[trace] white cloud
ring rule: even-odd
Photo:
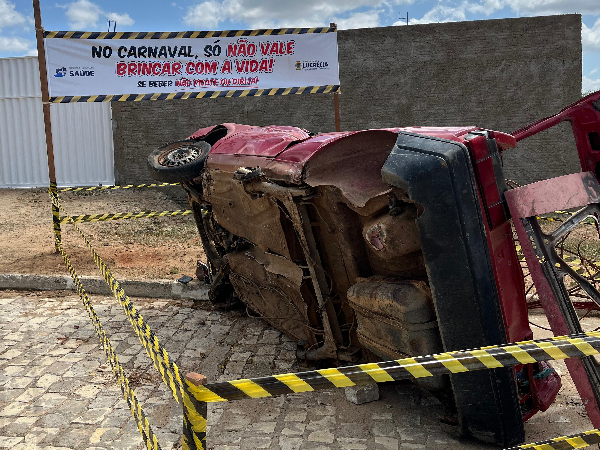
[[[338,29],[349,29],[364,28],[379,27],[379,15],[382,10],[372,10],[364,12],[357,13],[353,13],[346,19],[336,18],[332,18],[332,22],[337,24]]]
[[[519,14],[534,15],[547,15],[571,13],[591,14],[593,15],[600,14],[600,2],[597,0],[579,0],[575,1],[571,0],[504,0],[503,2],[511,9]]]
[[[379,21],[375,16],[379,14],[378,8],[383,6],[390,7],[391,2],[396,5],[413,3],[414,0],[332,0],[325,2],[318,0],[288,1],[272,0],[206,0],[188,8],[183,18],[183,22],[188,25],[200,29],[216,29],[224,20],[240,21],[250,28],[295,27],[306,27],[325,26],[336,20],[341,29],[341,23],[346,21],[346,27],[363,26],[371,26]],[[356,12],[357,8],[367,7],[371,10],[364,12]],[[346,13],[351,13],[347,19],[341,19]],[[364,20],[363,25],[359,24],[359,20]]]
[[[220,22],[226,19],[226,15],[225,10],[222,5],[214,1],[207,1],[200,4],[192,6],[189,8],[183,20],[188,25],[195,26],[202,29],[210,29],[217,28]]]
[[[600,79],[592,79],[585,76],[583,76],[582,79],[582,93],[588,93],[600,90]]]
[[[420,19],[411,19],[408,23],[419,24],[440,22],[461,21],[468,20],[468,15],[479,14],[489,15],[495,12],[506,8],[519,15],[531,16],[576,13],[596,15],[600,15],[600,0],[579,0],[575,2],[571,0],[482,0],[466,1],[447,0],[438,3]],[[594,27],[596,35],[596,42],[600,42],[600,28],[597,21]],[[393,25],[402,25],[401,20]],[[587,29],[584,23],[583,28]]]
[[[63,6],[67,10],[66,15],[68,19],[70,28],[78,30],[83,30],[87,28],[96,26],[102,11],[99,6],[87,0],[79,0]]]
[[[589,74],[589,75],[593,75],[593,74],[597,73],[598,69],[596,68],[592,70],[591,70]]]
[[[26,18],[20,13],[15,10],[15,5],[6,0],[0,0],[0,31],[4,26],[9,26],[20,25],[26,23]]]
[[[35,49],[30,49],[26,54],[26,56],[36,56],[38,55],[38,51],[36,47]]]
[[[117,27],[122,26],[130,26],[134,24],[134,20],[126,13],[124,14],[120,14],[112,12],[110,13],[106,13],[106,15],[107,19],[111,20],[116,21],[117,25]]]
[[[440,2],[430,10],[421,18],[415,18],[409,19],[409,25],[447,22],[464,21],[468,20],[468,14],[480,14],[489,15],[500,9],[504,8],[506,0],[482,0],[477,2],[457,1],[444,3]],[[405,21],[399,20],[392,25],[406,25]]]
[[[28,40],[18,37],[4,37],[0,36],[0,52],[21,53],[27,52],[31,48],[32,42]]]
[[[409,19],[409,24],[424,24],[441,22],[460,21],[466,21],[465,3],[456,7],[452,7],[442,4],[437,5],[429,11],[420,19]]]
[[[126,13],[122,14],[105,11],[96,4],[88,0],[79,0],[63,5],[56,5],[62,8],[66,9],[66,14],[70,28],[76,30],[84,30],[98,27],[98,21],[108,19],[117,21],[117,27],[124,26],[130,26],[134,24],[134,20]]]
[[[592,28],[587,27],[583,22],[582,24],[582,45],[583,51],[594,52],[600,52],[600,17],[595,23]]]

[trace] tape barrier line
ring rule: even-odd
[[[200,403],[189,394],[189,382],[184,385],[177,365],[171,361],[165,348],[161,346],[158,338],[144,321],[142,316],[121,287],[101,258],[93,248],[90,242],[77,225],[71,220],[70,222],[78,232],[88,247],[97,266],[115,297],[121,305],[136,334],[163,380],[172,393],[176,401],[183,405],[184,417],[184,450],[187,448],[204,449],[204,444],[206,437],[206,409],[201,407]],[[59,204],[57,194],[54,198],[51,194],[52,202],[65,212]],[[190,439],[194,446],[190,447],[185,440]]]
[[[554,222],[563,222],[564,220],[560,218],[549,217],[545,216],[536,216],[536,219],[545,221]],[[582,224],[589,225],[594,225],[597,223],[592,219],[588,218],[582,222]],[[565,216],[570,216],[573,214],[566,211],[562,211],[558,210],[560,211],[554,211],[554,214],[557,214]]]
[[[600,262],[593,262],[584,266],[583,265],[581,259],[572,255],[566,255],[561,258],[573,269],[580,275],[586,275],[594,276],[600,272]],[[523,253],[520,245],[516,245],[516,249],[519,261],[524,261],[525,257]]]
[[[55,241],[60,243],[62,239],[61,235],[60,216],[60,208],[58,196],[57,186],[55,182],[50,182],[49,191],[52,206],[53,224],[53,228],[55,239]],[[58,251],[58,247],[55,242],[55,250]]]
[[[131,387],[117,356],[87,295],[59,239],[56,239],[56,246],[64,261],[73,280],[74,284],[99,338],[113,372],[120,386],[123,395],[129,406],[134,419],[147,449],[160,450],[161,448],[141,405],[137,399],[135,393]]]
[[[160,343],[158,338],[145,322],[142,316],[126,294],[103,261],[93,248],[89,240],[75,224],[71,222],[83,239],[91,253],[96,264],[115,297],[119,302],[123,308],[138,337],[152,360],[156,369],[160,372],[164,382],[171,391],[175,399],[180,403],[183,396],[183,391],[182,380],[177,365],[171,361],[166,350]]]
[[[208,91],[188,92],[164,93],[130,94],[103,95],[81,96],[68,96],[50,97],[49,102],[54,103],[102,102],[127,102],[183,99],[220,98],[225,97],[230,98],[288,95],[319,94],[336,93],[340,92],[340,85],[322,85],[320,86],[307,86],[297,87],[236,90],[224,90]]]
[[[244,30],[206,31],[155,32],[94,32],[72,31],[44,31],[44,38],[85,39],[169,39],[192,38],[214,38],[275,35],[321,33],[335,32],[338,30],[334,27],[316,27],[314,28],[292,28],[270,29]]]
[[[144,321],[142,316],[125,293],[100,257],[93,248],[90,242],[80,229],[73,221],[69,221],[76,229],[88,247],[96,264],[110,288],[112,293],[122,306],[128,319],[132,325],[136,334],[152,360],[156,369],[160,372],[164,382],[171,391],[176,400],[181,404],[183,386],[178,367],[174,362],[170,361],[167,351],[160,344],[158,338],[150,328]],[[56,196],[51,199],[60,209],[64,211],[58,202],[58,197]]]
[[[506,450],[528,449],[543,450],[563,450],[583,448],[596,444],[600,444],[600,429],[595,429],[581,433],[567,436],[560,437],[545,441],[517,446]]]
[[[92,191],[99,190],[97,191],[111,190],[126,189],[149,188],[161,187],[174,186],[180,186],[180,183],[148,183],[150,184],[128,185],[98,186],[78,187],[61,188],[58,192],[73,192],[88,191]],[[56,187],[56,183],[54,186]]]
[[[75,223],[94,222],[107,221],[122,220],[142,218],[163,217],[185,216],[192,213],[192,210],[177,210],[173,211],[164,211],[160,212],[152,211],[133,213],[117,213],[95,214],[89,215],[69,216],[61,218],[59,223]]]
[[[304,372],[294,373],[208,384],[204,386],[190,386],[190,391],[199,402],[218,402],[296,393],[358,385],[366,383],[379,383],[471,371],[484,370],[533,363],[542,361],[568,359],[600,354],[600,332],[590,332],[575,335],[485,347],[477,349],[446,353],[382,362]]]
[[[183,411],[183,423],[182,450],[204,450],[206,447],[207,413],[207,403],[203,402],[198,402],[189,391],[189,381],[185,380],[184,388],[186,393],[185,398],[187,402],[184,406]]]

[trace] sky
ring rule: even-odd
[[[398,20],[408,14],[409,26],[428,23],[464,21],[575,13],[582,13],[582,47],[583,51],[582,88],[583,93],[600,90],[600,0],[327,0],[176,0],[94,0],[40,0],[44,28],[49,31],[107,31],[107,20],[116,20],[116,31],[174,31],[243,29],[328,26],[333,21],[342,29],[388,26],[406,26],[406,19]],[[0,58],[37,54],[36,47],[32,2],[28,0],[0,0]]]

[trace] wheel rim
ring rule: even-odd
[[[168,167],[172,167],[179,166],[189,163],[197,159],[201,154],[201,149],[195,146],[191,145],[184,145],[175,149],[171,149],[161,155],[159,159],[159,163],[164,166]]]

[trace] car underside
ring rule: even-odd
[[[241,300],[251,313],[262,317],[297,343],[297,358],[326,366],[382,361],[532,339],[528,321],[523,275],[515,247],[510,217],[504,198],[507,188],[502,169],[502,152],[516,146],[519,136],[527,137],[530,127],[512,135],[475,127],[416,127],[317,134],[291,126],[257,127],[227,123],[198,130],[186,140],[160,148],[148,158],[153,176],[162,181],[181,182],[187,193],[207,257],[206,267],[198,273],[210,283],[210,300],[227,305]],[[446,408],[445,423],[460,433],[504,445],[520,443],[524,439],[523,422],[552,403],[561,385],[559,377],[546,362],[421,379],[417,383],[437,396]],[[583,170],[594,170],[599,158],[584,160],[580,149]],[[589,96],[580,103],[588,108],[598,100]]]

